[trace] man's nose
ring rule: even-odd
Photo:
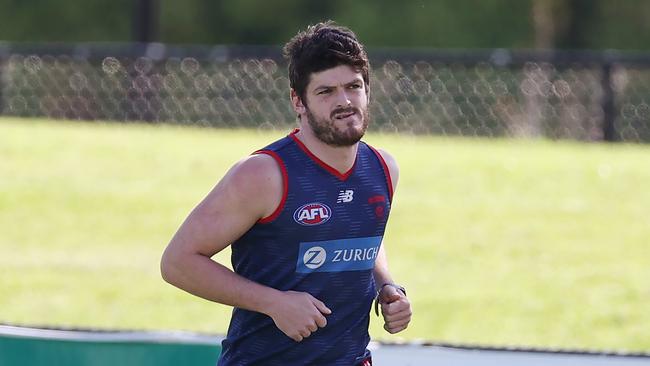
[[[336,103],[337,101],[337,107],[346,107],[351,105],[351,100],[348,92],[344,89],[337,93],[337,98]]]

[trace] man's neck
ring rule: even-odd
[[[328,145],[316,137],[311,129],[307,127],[301,126],[300,130],[295,135],[312,153],[325,163],[333,168],[342,174],[348,172],[354,165],[358,148],[358,142],[350,146],[345,146],[339,147]]]

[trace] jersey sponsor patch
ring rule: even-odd
[[[382,236],[368,237],[324,241],[310,242],[301,242],[297,260],[296,272],[300,273],[323,272],[340,272],[347,271],[366,270],[374,268],[374,264],[382,241]]]
[[[328,221],[331,217],[332,211],[329,206],[322,203],[308,203],[298,208],[294,213],[293,217],[296,222],[302,225],[309,226],[319,225],[324,223]]]

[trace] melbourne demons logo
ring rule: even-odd
[[[302,206],[295,211],[293,217],[296,222],[302,225],[309,226],[319,225],[324,223],[328,221],[331,217],[332,210],[327,205],[320,203],[309,203]]]

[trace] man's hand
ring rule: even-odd
[[[322,302],[305,292],[286,291],[281,294],[272,309],[267,313],[273,320],[276,326],[285,334],[297,342],[299,342],[308,337],[319,328],[325,327],[327,323],[325,316],[331,314],[331,310]]]
[[[411,319],[412,312],[410,303],[407,297],[398,289],[392,286],[384,286],[379,294],[379,302],[381,306],[381,311],[385,321],[384,328],[387,331],[392,334],[397,333],[407,328],[408,325]]]

